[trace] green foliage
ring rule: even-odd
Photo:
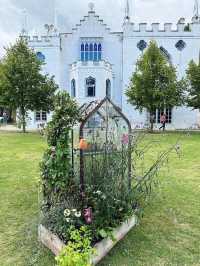
[[[85,200],[84,204],[92,208],[92,223],[90,227],[93,232],[94,237],[97,241],[103,238],[112,235],[113,228],[118,226],[128,218],[133,215],[134,211],[133,207],[134,197],[131,190],[128,185],[127,163],[128,161],[128,151],[124,146],[123,151],[102,152],[96,156],[92,155],[92,159],[89,155],[85,159],[85,183],[86,181],[85,190]]]
[[[50,111],[53,106],[53,100],[54,94],[58,87],[55,83],[53,77],[50,77],[41,73],[43,64],[37,57],[34,51],[30,48],[28,46],[25,40],[21,38],[15,44],[10,47],[6,49],[6,54],[1,63],[0,70],[0,99],[3,105],[4,106],[11,107],[19,110],[20,117],[24,133],[26,129],[26,120],[28,116],[28,112],[29,110],[33,111],[38,110]]]
[[[80,197],[79,193],[76,193],[79,191],[73,191],[75,192],[69,191],[66,196],[65,194],[65,199],[55,205],[53,205],[49,208],[43,209],[43,213],[42,222],[50,231],[54,233],[66,244],[69,239],[69,235],[68,231],[69,227],[73,225],[74,227],[79,228],[83,225],[84,225],[84,221],[81,209],[81,204]]]
[[[182,104],[183,100],[183,89],[184,85],[183,81],[177,81],[176,70],[167,60],[161,52],[155,41],[151,41],[148,48],[137,62],[136,65],[136,69],[130,81],[130,85],[126,93],[128,98],[128,102],[141,112],[146,109],[151,115],[156,109],[176,106]],[[150,122],[153,123],[153,121]]]
[[[91,246],[91,241],[92,239],[90,230],[85,226],[83,226],[79,228],[81,229],[77,229],[74,227],[70,227],[69,232],[70,236],[70,240],[67,245],[62,251],[60,255],[57,258],[56,256],[57,266],[91,266],[90,261],[91,256],[94,252],[94,251]]]
[[[56,96],[54,106],[55,111],[53,115],[52,120],[47,127],[47,138],[49,147],[45,153],[43,160],[41,164],[42,178],[43,194],[43,207],[47,208],[47,209],[65,199],[67,193],[74,193],[76,189],[74,185],[71,161],[71,135],[70,135],[72,126],[79,118],[78,104],[72,99],[69,96],[66,92],[59,92]]]
[[[199,265],[200,257],[199,249],[200,229],[199,200],[200,191],[199,180],[199,165],[200,133],[195,133],[187,134],[173,132],[175,133],[146,135],[145,146],[151,141],[152,147],[147,151],[145,162],[153,157],[157,159],[157,153],[169,147],[170,143],[175,143],[177,139],[180,135],[184,136],[181,142],[183,156],[180,160],[173,152],[170,156],[170,162],[171,168],[167,175],[161,183],[163,185],[156,188],[154,199],[149,200],[149,205],[139,226],[132,230],[123,241],[121,241],[103,261],[99,263],[99,266],[115,266],[124,265],[128,266],[149,265]],[[14,265],[27,266],[55,266],[55,259],[51,252],[38,243],[37,234],[39,209],[38,211],[38,189],[39,173],[38,164],[46,147],[44,139],[38,134],[32,133],[28,134],[0,132],[0,158],[1,162],[0,181],[0,245],[1,249],[0,256],[1,266],[8,266]]]
[[[73,127],[80,119],[79,109],[76,101],[70,98],[69,94],[65,92],[59,92],[56,96],[54,102],[54,111],[52,119],[52,121],[48,123],[47,132],[47,137],[48,145],[51,146],[56,146],[58,142],[65,142],[66,140],[66,136]]]
[[[188,89],[188,93],[187,102],[188,106],[192,107],[195,109],[200,109],[200,64],[197,64],[193,61],[192,60],[189,64],[187,71],[187,79],[189,84]]]

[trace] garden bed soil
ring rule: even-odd
[[[98,243],[94,246],[95,250],[96,250],[95,255],[92,256],[91,261],[92,265],[95,265],[103,259],[108,253],[120,240],[124,238],[124,237],[137,223],[137,218],[138,217],[134,216],[125,222],[120,226],[113,231],[113,236],[115,240],[116,241],[114,241],[109,238],[104,239],[100,242]],[[51,250],[53,254],[57,256],[61,251],[64,247],[65,245],[56,235],[52,233],[48,230],[42,225],[39,225],[38,231],[39,235],[39,241],[44,245]]]

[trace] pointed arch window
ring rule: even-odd
[[[98,47],[96,43],[94,45],[94,61],[98,61]]]
[[[86,80],[86,96],[89,97],[95,97],[96,93],[96,82],[95,78],[91,77],[88,77]]]
[[[85,45],[85,61],[88,61],[89,59],[89,46],[87,42]]]
[[[167,59],[170,64],[171,64],[172,60],[171,62],[171,56],[169,52],[163,47],[161,45],[160,50],[163,56]]]
[[[89,50],[89,60],[92,61],[93,61],[93,58],[94,53],[93,49],[94,51],[93,44],[94,43],[90,43]]]
[[[111,83],[110,79],[107,79],[106,82],[106,95],[110,100],[111,98]]]
[[[98,61],[102,60],[102,45],[103,44],[94,42],[89,43],[87,42],[85,43],[81,43],[80,52],[80,57],[81,61]]]
[[[100,44],[98,44],[98,61],[101,61],[102,55],[102,45]]]
[[[81,45],[81,61],[84,61],[85,59],[85,46],[83,42]]]
[[[72,79],[71,82],[71,97],[74,97],[72,98],[76,97],[76,83],[75,79]]]

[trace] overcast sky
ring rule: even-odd
[[[28,28],[30,32],[39,32],[45,23],[54,23],[54,11],[56,6],[58,12],[59,27],[64,31],[68,32],[83,16],[87,14],[88,8],[88,3],[91,2],[95,3],[95,9],[97,14],[101,16],[104,20],[111,28],[113,30],[121,30],[121,28],[124,12],[125,0],[45,0],[0,0],[0,56],[2,56],[4,52],[3,47],[14,41],[18,35],[22,27],[23,19],[22,13],[25,8],[28,14]],[[189,22],[193,14],[194,6],[194,0],[130,0],[130,3],[132,20],[138,22],[146,22],[150,23],[155,22],[172,22],[176,23],[180,17],[185,17]]]

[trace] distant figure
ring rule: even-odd
[[[163,129],[163,131],[165,131],[166,121],[166,115],[163,113],[162,112],[160,119],[160,121],[162,125],[159,129],[159,130]]]
[[[6,124],[7,124],[8,117],[6,112],[4,110],[3,115],[3,123]]]

